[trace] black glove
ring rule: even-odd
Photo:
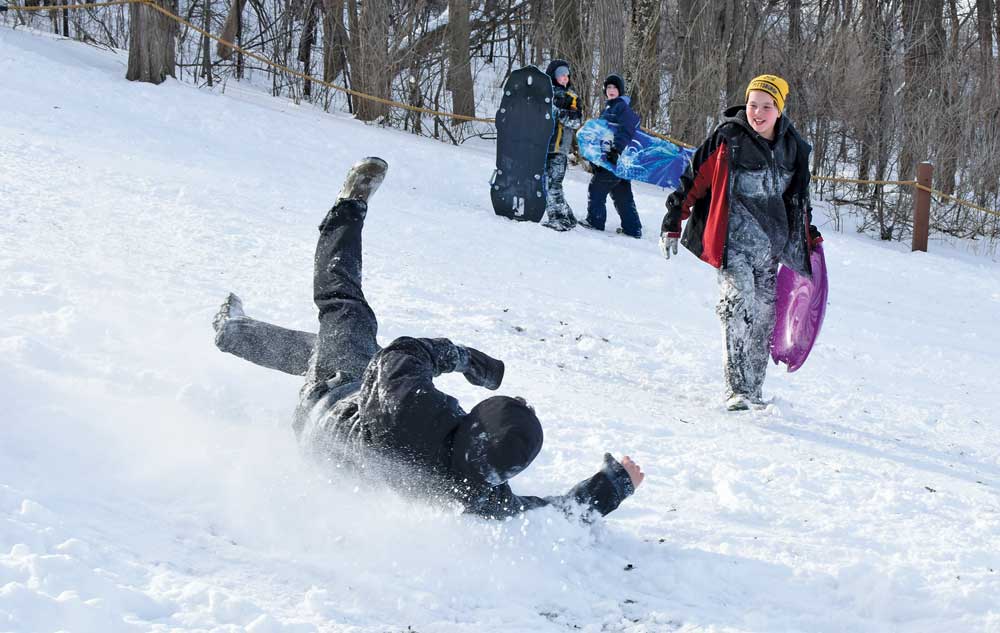
[[[556,107],[561,109],[565,109],[569,108],[572,104],[572,97],[564,92],[561,95],[557,96],[553,99],[553,103]]]
[[[620,154],[619,150],[613,146],[605,153],[604,157],[612,166],[617,166],[618,161]]]
[[[561,116],[573,121],[578,121],[582,119],[582,114],[579,110],[569,109],[565,109],[561,111]]]
[[[823,240],[821,233],[815,225],[809,225],[809,239],[810,245],[814,246],[822,242]]]
[[[676,234],[675,237],[679,237],[681,229],[682,207],[683,200],[681,194],[675,191],[670,194],[666,200],[665,205],[667,212],[664,216],[661,225],[661,233],[667,233]]]
[[[470,347],[465,347],[468,357],[468,364],[461,372],[469,383],[492,390],[498,389],[504,376],[505,367],[502,361],[495,359],[480,351]]]

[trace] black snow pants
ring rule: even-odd
[[[606,204],[606,197],[610,194],[621,221],[622,233],[632,237],[642,237],[642,228],[631,187],[631,181],[619,178],[609,171],[595,165],[588,191],[587,223],[592,227],[599,230],[604,230],[607,215]]]
[[[342,384],[359,380],[364,369],[379,348],[376,342],[377,320],[362,291],[362,231],[367,205],[356,200],[339,201],[322,222],[314,259],[314,301],[318,310],[319,334],[293,330],[244,316],[230,319],[220,327],[224,328],[217,338],[218,348],[258,365],[297,375],[306,375],[306,384],[302,393],[313,392],[319,383],[333,382]]]

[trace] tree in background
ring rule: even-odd
[[[1000,81],[1000,0],[989,0],[513,0],[215,0],[159,0],[176,13],[268,60],[317,76],[322,58],[322,80],[383,99],[462,114],[491,114],[504,79],[514,68],[559,57],[569,60],[584,111],[594,116],[601,105],[601,81],[610,72],[624,73],[645,127],[694,144],[700,142],[717,122],[723,107],[741,103],[747,79],[763,72],[776,72],[791,81],[788,114],[813,146],[813,173],[881,180],[910,179],[918,162],[932,160],[937,188],[988,207],[1000,208]],[[454,142],[493,132],[487,124],[448,123],[445,117],[405,111],[318,85],[220,45],[213,61],[202,36],[141,5],[70,12],[57,7],[42,14],[12,11],[3,18],[97,44],[130,49],[128,78],[159,83],[170,75],[201,84],[243,80],[271,84],[273,94],[352,112],[359,118]],[[885,239],[905,239],[910,229],[908,188],[815,182],[814,188],[824,197],[862,209],[861,227]],[[998,218],[937,202],[931,226],[954,235],[983,235],[1000,239]]]
[[[175,77],[175,46],[177,23],[150,7],[143,4],[130,4],[129,9],[130,24],[129,35],[129,54],[126,78],[131,81],[139,81],[160,84],[169,76]],[[153,0],[170,11],[177,11],[171,0]]]

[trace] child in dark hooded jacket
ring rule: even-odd
[[[379,158],[368,158],[352,167],[339,198],[322,223],[314,260],[314,300],[319,313],[319,334],[289,330],[245,316],[239,299],[230,294],[214,321],[217,347],[257,364],[306,377],[293,426],[301,446],[324,462],[388,485],[401,492],[461,503],[467,513],[493,518],[509,517],[534,508],[552,505],[587,519],[611,512],[641,484],[643,473],[627,455],[620,462],[606,453],[600,470],[563,494],[543,497],[516,495],[507,482],[533,462],[543,443],[543,430],[534,410],[521,398],[502,396],[487,398],[466,413],[455,398],[437,389],[433,379],[444,373],[461,373],[471,383],[495,391],[506,373],[504,363],[480,351],[442,338],[399,337],[382,349],[376,341],[377,319],[362,290],[362,234],[369,199],[383,180],[388,165]]]
[[[606,219],[606,198],[610,194],[621,221],[620,232],[631,237],[640,238],[642,234],[642,227],[637,211],[630,180],[620,178],[613,173],[595,164],[588,192],[588,208],[586,220],[580,223],[585,227],[603,231]],[[601,118],[607,120],[614,132],[614,139],[612,145],[605,153],[605,159],[613,165],[617,165],[619,157],[632,140],[640,123],[640,117],[630,108],[630,98],[624,95],[625,85],[624,79],[615,73],[605,78],[604,87],[607,102]]]
[[[542,224],[557,231],[571,230],[578,222],[564,196],[563,183],[575,132],[582,124],[582,115],[578,96],[572,88],[569,62],[559,59],[551,61],[546,71],[552,81],[553,87],[553,105],[556,118],[556,129],[549,145],[546,166],[546,183],[547,187],[546,208],[547,218]]]

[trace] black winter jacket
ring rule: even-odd
[[[661,230],[667,233],[679,233],[682,221],[690,216],[681,241],[696,256],[717,268],[725,268],[728,243],[728,222],[731,205],[736,201],[758,218],[783,212],[786,216],[769,227],[787,227],[787,239],[781,240],[780,262],[803,275],[811,276],[809,231],[811,220],[809,157],[811,146],[803,140],[785,114],[778,119],[775,140],[770,143],[754,131],[747,120],[744,105],[726,109],[722,122],[696,152],[681,179],[681,186],[669,196]]]
[[[572,149],[573,137],[575,132],[582,124],[582,114],[578,96],[574,90],[571,81],[564,87],[557,82],[555,76],[556,70],[561,67],[569,67],[568,62],[560,59],[555,59],[547,66],[546,73],[552,82],[553,88],[553,99],[554,113],[557,123],[556,129],[549,144],[548,153],[556,153],[569,154]]]
[[[295,424],[300,441],[338,466],[347,466],[366,473],[404,492],[460,501],[466,512],[497,519],[551,504],[570,512],[579,507],[585,517],[595,512],[606,516],[634,491],[629,476],[620,463],[607,454],[600,472],[574,486],[567,494],[549,497],[517,496],[506,482],[494,485],[459,475],[453,464],[452,450],[459,428],[471,421],[456,399],[436,389],[432,378],[447,372],[463,372],[472,383],[496,388],[502,379],[503,365],[480,352],[459,346],[446,339],[423,339],[400,337],[375,355],[359,382],[318,387],[304,399]],[[498,363],[477,376],[470,366],[470,354]]]

